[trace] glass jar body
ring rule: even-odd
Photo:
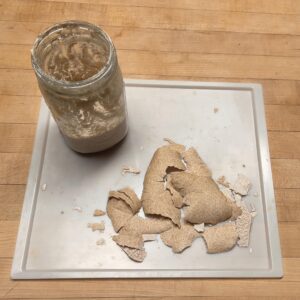
[[[116,53],[111,41],[105,36],[104,42],[108,43],[107,49],[110,51],[108,60],[102,71],[83,81],[71,82],[66,82],[52,78],[36,67],[35,63],[40,61],[33,58],[33,66],[35,70],[40,90],[68,146],[74,150],[81,153],[91,153],[101,151],[109,148],[121,141],[126,135],[128,129],[127,120],[126,99],[123,78],[117,59]],[[38,54],[43,55],[44,51],[37,51],[31,55]],[[83,23],[87,28],[90,24]],[[44,44],[43,47],[47,47],[47,43]],[[100,34],[104,33],[100,30]]]

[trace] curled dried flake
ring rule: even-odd
[[[129,248],[129,247],[124,246],[120,248],[126,253],[128,257],[134,261],[139,262],[143,262],[146,256],[146,252],[143,248],[142,250],[140,249]]]
[[[121,230],[120,233],[124,233],[147,234],[158,234],[168,230],[173,227],[173,225],[172,221],[166,218],[160,217],[156,217],[142,218],[136,215],[131,218]]]
[[[143,234],[142,237],[143,237],[143,241],[145,242],[152,241],[156,241],[157,239],[157,234]]]
[[[134,191],[128,188],[117,191],[111,191],[109,194],[109,198],[107,204],[107,213],[111,221],[115,231],[118,232],[139,210],[141,206],[141,202],[136,195]]]
[[[131,248],[143,250],[144,243],[142,235],[134,234],[127,234],[121,233],[121,234],[113,236],[112,239],[120,246],[125,246]]]
[[[110,218],[115,231],[118,232],[127,222],[133,215],[132,211],[128,205],[123,201],[114,198],[110,198],[108,201],[107,206],[107,213],[109,217]]]
[[[211,177],[211,172],[201,158],[197,152],[195,148],[192,147],[187,150],[183,152],[182,156],[187,166],[187,172],[194,174],[201,177]]]
[[[249,178],[242,174],[238,174],[238,176],[236,180],[232,186],[231,187],[231,188],[234,192],[243,196],[247,195],[251,187],[251,182],[249,179]]]
[[[172,247],[173,252],[178,253],[182,252],[186,248],[191,246],[193,241],[198,237],[201,235],[194,229],[194,227],[190,224],[182,224],[180,228],[174,226],[174,227],[169,230],[162,233],[161,236],[162,241],[167,245],[167,246]]]
[[[43,184],[41,187],[42,192],[43,191],[46,191],[47,187],[47,184]]]
[[[88,227],[92,229],[92,231],[96,231],[97,230],[101,232],[103,232],[105,229],[105,225],[104,221],[102,221],[98,223],[88,223]]]
[[[94,214],[93,212],[93,216],[102,216],[106,214],[105,212],[100,209],[95,209]]]
[[[211,253],[209,254],[224,252],[231,250],[236,244],[238,237],[238,235],[236,227],[234,223],[228,223],[226,224],[207,228],[203,234],[203,237],[205,241],[207,248],[207,253]]]
[[[140,209],[142,205],[142,203],[139,199],[136,194],[131,188],[127,187],[117,191],[111,191],[109,194],[109,198],[115,198],[123,201],[130,206],[131,210],[132,210],[133,214],[137,213]]]
[[[238,245],[241,247],[248,247],[249,243],[250,233],[252,221],[252,218],[251,213],[250,213],[245,205],[241,205],[242,213],[237,219],[236,222],[236,226],[238,234],[239,239],[238,241]]]
[[[106,239],[102,238],[98,240],[97,240],[96,244],[100,246],[105,245],[105,240]]]
[[[173,223],[179,226],[180,224],[180,210],[174,206],[172,196],[169,191],[164,189],[164,180],[166,175],[175,171],[185,170],[185,166],[181,159],[181,153],[185,150],[184,146],[176,144],[173,144],[161,147],[156,150],[148,167],[144,180],[144,186],[142,196],[143,208],[146,215],[155,215],[165,217],[171,219]]]
[[[200,233],[204,232],[205,228],[205,224],[203,223],[199,224],[195,224],[194,227],[195,230]]]
[[[123,174],[121,175],[125,175],[126,173],[137,174],[135,175],[140,174],[141,170],[140,172],[140,169],[130,166],[123,166],[122,169],[121,173]]]
[[[230,183],[227,181],[225,176],[221,176],[217,179],[217,183],[218,183],[223,186],[227,188],[231,187],[230,186]]]

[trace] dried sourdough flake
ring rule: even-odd
[[[213,254],[214,253],[219,253],[228,251],[232,249],[236,244],[238,237],[238,233],[236,227],[234,223],[226,223],[226,224],[219,226],[215,226],[207,228],[203,234],[203,237],[205,241],[207,248],[207,253]]]
[[[251,182],[249,179],[249,178],[242,174],[238,174],[238,176],[236,180],[232,186],[231,187],[231,188],[234,192],[243,196],[247,195],[251,187]]]
[[[242,214],[237,218],[236,223],[236,225],[239,238],[238,243],[239,246],[242,247],[248,247],[249,245],[250,233],[252,221],[252,214],[250,213],[245,205],[243,205],[241,206]]]
[[[92,229],[92,231],[97,231],[97,230],[101,232],[103,232],[105,229],[105,225],[104,221],[102,221],[98,223],[88,223],[88,227]]]
[[[140,172],[140,169],[130,166],[123,166],[122,169],[121,173],[123,174],[121,175],[125,175],[126,173],[137,174],[135,175],[140,174],[141,170]]]
[[[94,214],[93,212],[93,216],[102,216],[106,214],[105,212],[100,209],[95,209]]]
[[[161,234],[161,238],[162,240],[167,246],[172,247],[173,252],[178,253],[182,252],[186,248],[191,246],[193,241],[198,237],[201,235],[194,229],[194,227],[190,224],[182,224],[180,228],[179,228],[175,226],[169,230]]]
[[[185,150],[184,146],[176,144],[171,144],[169,145],[160,147],[155,152],[149,165],[145,175],[142,197],[143,208],[146,215],[154,215],[169,218],[176,225],[180,226],[180,209],[174,206],[172,196],[169,190],[165,189],[164,182],[166,176],[174,171],[185,170],[185,166],[181,158],[181,153]]]
[[[109,194],[109,198],[107,204],[107,213],[111,221],[115,231],[117,232],[141,209],[141,202],[138,198],[134,191],[129,188],[125,188],[118,191],[111,191]]]

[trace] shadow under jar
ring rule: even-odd
[[[109,36],[98,27],[92,24],[80,21],[67,21],[53,26],[38,36],[34,44],[31,55],[33,68],[35,72],[41,92],[68,146],[75,151],[82,153],[91,153],[101,151],[109,148],[121,141],[126,135],[128,129],[126,103],[123,78],[119,67],[115,48]]]

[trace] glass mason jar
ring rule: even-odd
[[[105,32],[95,25],[80,21],[67,21],[53,26],[38,36],[34,44],[31,55],[33,68],[35,72],[41,92],[68,146],[75,151],[82,153],[91,153],[104,150],[120,142],[126,135],[128,129],[126,103],[123,78],[119,67],[115,48],[110,38]]]

